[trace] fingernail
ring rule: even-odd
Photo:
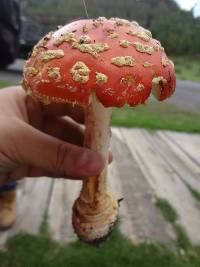
[[[77,163],[77,167],[83,170],[89,174],[97,174],[101,172],[104,166],[104,161],[101,155],[95,152],[83,152],[78,159]]]

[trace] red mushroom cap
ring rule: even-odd
[[[150,95],[152,90],[158,100],[163,100],[170,96],[174,92],[176,84],[175,72],[172,61],[168,59],[160,42],[152,38],[151,33],[147,30],[141,27],[135,22],[131,22],[116,18],[111,19],[101,18],[93,20],[82,20],[73,22],[44,37],[34,48],[32,54],[25,64],[23,84],[24,88],[31,94],[35,96],[45,103],[56,102],[70,102],[84,106],[88,104],[91,92],[95,90],[98,100],[105,106],[122,106],[127,103],[132,106],[144,103]]]

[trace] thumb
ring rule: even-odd
[[[19,158],[20,163],[33,166],[41,168],[52,173],[57,177],[79,177],[96,175],[100,173],[104,167],[105,162],[100,154],[91,150],[74,145],[63,141],[48,135],[38,130],[27,124],[22,123],[18,132],[15,136],[16,136]]]

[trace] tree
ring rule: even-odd
[[[154,37],[160,40],[166,48],[169,53],[177,54],[192,53],[199,53],[200,41],[198,34],[200,31],[200,19],[195,19],[190,11],[186,11],[180,10],[177,4],[172,0],[103,0],[85,0],[87,6],[89,17],[107,16],[105,17],[123,17],[132,20],[136,20],[143,26],[151,30],[152,30]],[[86,17],[83,5],[81,0],[45,0],[41,1],[35,0],[21,0],[22,4],[22,12],[27,16],[39,22],[44,33],[48,31],[56,28],[56,25],[64,24],[70,21]]]

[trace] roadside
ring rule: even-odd
[[[173,96],[164,102],[167,103],[172,104],[181,109],[195,112],[200,112],[200,83],[198,82],[179,80],[177,80],[177,85],[176,90]]]
[[[24,64],[24,60],[18,59],[13,63],[14,64],[9,65],[7,69],[3,70],[0,70],[0,81],[7,82],[11,84],[12,85],[18,85],[22,77],[23,66]]]
[[[182,80],[186,80],[200,82],[200,63],[199,65],[200,59],[200,55],[186,56],[182,55],[184,56],[171,56],[172,59],[174,63],[176,72],[177,79]]]

